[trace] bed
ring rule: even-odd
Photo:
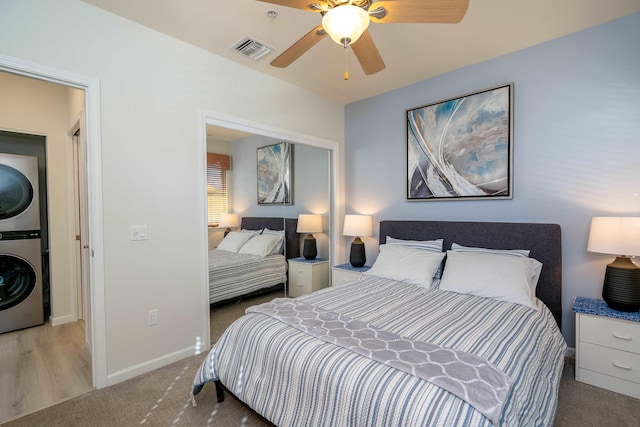
[[[372,269],[376,274],[363,275],[359,280],[294,299],[282,299],[249,308],[246,314],[229,327],[208,355],[194,378],[194,396],[208,382],[215,382],[220,402],[225,389],[271,423],[281,426],[404,426],[423,425],[524,426],[553,424],[566,345],[558,327],[561,317],[561,245],[560,226],[551,224],[483,223],[427,221],[382,221],[380,225],[380,253]],[[527,299],[529,306],[495,297],[483,297],[450,289],[455,279],[464,269],[478,268],[474,281],[483,282],[482,268],[500,275],[492,280],[521,285],[517,276],[511,276],[511,265],[523,266],[527,282],[521,292],[533,292],[532,277],[538,278],[535,296]],[[429,242],[438,240],[447,254],[443,270],[437,254],[417,253],[406,241]],[[380,269],[395,250],[412,254],[397,261],[400,268]],[[412,282],[412,273],[420,270],[419,280],[428,275],[428,283]],[[529,250],[528,256],[520,251],[488,253],[481,248],[496,250]],[[400,264],[410,259],[421,260],[414,269]],[[393,274],[407,274],[400,282]],[[532,267],[540,260],[543,270]],[[402,241],[396,249],[391,239]],[[389,272],[395,278],[382,277]]]
[[[256,294],[270,290],[282,289],[287,281],[287,259],[300,256],[300,248],[299,236],[296,231],[298,219],[270,217],[243,217],[241,223],[241,229],[259,231],[266,229],[274,231],[283,231],[286,244],[281,253],[264,256],[216,249],[209,251],[209,304],[221,304],[233,299]]]

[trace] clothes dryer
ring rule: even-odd
[[[9,231],[0,233],[0,333],[7,332],[43,324],[44,320],[43,295],[42,289],[40,231]]]
[[[38,162],[37,157],[0,153],[0,231],[40,230],[39,190],[38,185]]]

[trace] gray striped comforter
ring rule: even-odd
[[[241,254],[220,250],[211,250],[209,254],[209,304],[244,295],[257,290],[274,286],[286,282],[286,258],[280,254],[271,255],[264,257],[255,255]]]
[[[491,426],[491,422],[467,403],[431,383],[300,332],[264,314],[250,313],[237,320],[223,335],[203,363],[194,380],[194,393],[205,383],[219,379],[238,397],[275,424],[281,426]],[[500,368],[513,382],[499,425],[506,426],[552,426],[557,400],[557,393],[566,345],[551,314],[539,300],[536,310],[514,304],[415,286],[372,277],[364,277],[353,284],[327,289],[299,298],[305,302],[358,319],[406,337],[476,354]]]

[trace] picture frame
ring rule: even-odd
[[[292,195],[292,165],[293,145],[283,140],[282,142],[262,147],[257,148],[257,199],[258,205],[289,205],[293,204]]]
[[[513,199],[513,82],[503,85],[405,110],[407,169],[407,201],[482,200]]]

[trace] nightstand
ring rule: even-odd
[[[332,286],[337,286],[345,284],[353,281],[358,279],[362,273],[367,271],[372,267],[368,266],[358,267],[354,267],[349,263],[338,265],[332,267]]]
[[[580,297],[576,297],[573,306],[573,310],[576,314],[576,380],[582,382],[640,399],[640,312],[627,313],[611,309],[603,300]]]
[[[289,264],[289,297],[296,297],[308,294],[323,288],[328,287],[329,283],[329,264],[328,260],[318,259],[310,260],[301,257],[288,260]]]

